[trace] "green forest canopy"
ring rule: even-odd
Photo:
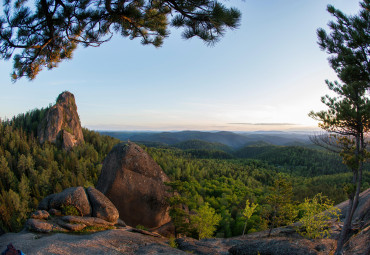
[[[233,154],[231,158],[222,158],[213,150],[203,149],[200,158],[194,150],[184,150],[177,148],[156,148],[143,146],[173,181],[181,186],[181,195],[186,199],[190,210],[196,210],[207,203],[222,217],[215,235],[228,237],[242,234],[245,220],[242,214],[247,199],[260,205],[248,221],[247,228],[248,232],[266,229],[269,223],[266,214],[269,208],[267,198],[276,179],[283,178],[292,186],[293,195],[292,200],[295,206],[306,197],[312,197],[321,192],[337,203],[347,199],[343,189],[343,184],[350,180],[351,174],[343,170],[334,171],[339,163],[334,155],[300,147],[277,147],[265,148],[270,160],[263,159],[263,152],[259,159],[245,158],[245,149]],[[37,125],[44,115],[46,109],[31,111],[0,123],[0,227],[7,231],[20,231],[30,212],[34,210],[42,199],[46,196],[72,186],[92,186],[96,184],[105,156],[119,140],[83,128],[85,143],[69,151],[60,150],[54,144],[46,143],[41,146],[36,138]],[[364,189],[369,188],[370,174],[368,168],[364,173]],[[336,162],[333,168],[330,162]]]

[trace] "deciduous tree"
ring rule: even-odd
[[[193,226],[194,226],[198,233],[199,239],[207,238],[212,237],[217,225],[218,225],[221,219],[220,215],[215,213],[215,210],[211,207],[210,207],[208,203],[204,203],[206,204],[202,206],[197,210],[197,214],[191,216],[191,222]]]
[[[332,218],[334,216],[339,218],[340,209],[333,206],[333,201],[324,196],[320,193],[311,199],[306,198],[304,202],[298,206],[303,211],[303,215],[300,221],[303,225],[297,229],[298,233],[305,237],[312,238],[325,238],[330,236],[330,221]]]
[[[243,235],[245,234],[245,230],[246,230],[247,223],[250,217],[251,217],[255,210],[258,205],[259,204],[250,203],[248,199],[246,201],[246,205],[244,211],[243,210],[243,215],[246,219],[243,231]]]

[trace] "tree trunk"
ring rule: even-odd
[[[349,200],[349,206],[347,212],[345,221],[337,243],[337,248],[334,255],[342,255],[343,253],[344,244],[346,243],[349,237],[350,231],[352,227],[352,219],[355,212],[357,208],[359,201],[359,195],[361,190],[362,178],[362,172],[363,164],[362,160],[359,156],[363,154],[364,148],[364,144],[363,137],[356,137],[356,156],[359,163],[358,168],[354,171],[353,182],[356,186],[355,194],[351,194]]]
[[[339,238],[337,242],[337,248],[335,254],[336,255],[342,255],[343,249],[343,247],[348,237],[349,230],[351,229],[351,224],[352,218],[350,217],[353,206],[353,197],[350,197],[349,200],[349,206],[347,210],[346,216]]]
[[[274,208],[273,217],[272,215],[271,225],[269,230],[268,237],[272,236],[271,235],[272,230],[275,226],[275,223],[277,211],[276,205]]]
[[[243,234],[242,234],[244,237],[246,227],[247,225],[247,221],[249,220],[246,220],[243,231]]]
[[[273,228],[273,226],[272,224],[269,230],[268,237],[272,236],[271,235],[272,230]]]

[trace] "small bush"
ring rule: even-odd
[[[305,202],[300,205],[301,209],[303,213],[303,216],[300,220],[302,227],[297,229],[297,232],[301,235],[305,237],[313,239],[318,238],[326,238],[330,237],[330,233],[329,229],[330,225],[330,220],[334,217],[339,217],[340,209],[333,206],[333,202],[325,196],[319,193],[312,199],[305,199]]]
[[[149,230],[144,226],[139,224],[139,225],[136,226],[137,229],[145,230]]]
[[[64,215],[81,216],[82,216],[80,212],[75,206],[71,205],[62,205],[61,208],[62,214]]]
[[[173,248],[178,248],[178,245],[174,236],[171,236],[169,239],[169,245]]]

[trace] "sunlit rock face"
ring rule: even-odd
[[[54,143],[66,150],[69,150],[73,147],[79,144],[84,142],[84,139],[80,122],[79,116],[77,112],[77,104],[76,106],[74,95],[67,91],[62,93],[58,96],[56,104],[49,109],[46,113],[45,116],[41,122],[38,127],[38,138],[40,143],[42,144],[48,141],[49,142]]]
[[[96,188],[108,197],[117,208],[121,219],[131,226],[142,225],[149,228],[153,228],[164,225],[170,221],[169,210],[169,206],[166,200],[168,196],[167,187],[164,183],[170,181],[159,165],[139,146],[133,143],[125,144],[122,143],[115,146],[104,161],[101,173]]]

